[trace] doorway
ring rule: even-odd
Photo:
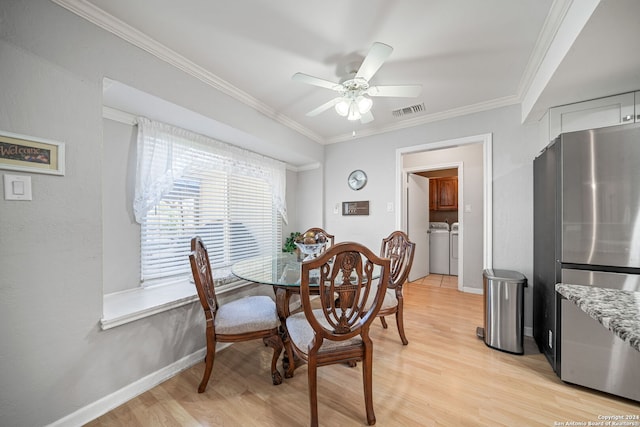
[[[466,292],[482,294],[482,275],[477,272],[492,266],[492,239],[491,178],[492,174],[491,163],[491,134],[480,135],[404,148],[396,150],[396,204],[401,208],[396,211],[396,226],[406,231],[408,226],[407,219],[408,212],[406,183],[408,175],[433,170],[453,168],[458,169],[458,215],[459,219],[458,250],[459,269],[458,274],[458,290]]]
[[[419,273],[410,275],[408,280],[413,281],[428,274],[430,279],[439,278],[443,283],[454,284],[456,288],[461,289],[463,269],[456,269],[455,275],[451,276],[451,237],[450,230],[454,223],[458,225],[459,211],[463,198],[464,166],[463,162],[440,163],[419,159],[410,166],[404,167],[409,183],[417,178],[424,180],[428,189],[426,201],[417,207],[415,202],[416,194],[415,187],[408,185],[406,191],[406,201],[405,205],[407,232],[412,241],[416,243],[414,258],[414,265],[422,265],[426,268],[418,268]],[[463,261],[458,258],[463,253],[456,240],[456,246],[458,250],[455,255],[456,264],[461,266]],[[428,231],[427,237],[424,243],[421,239],[423,230],[422,226]],[[438,184],[446,186],[446,191],[441,192]],[[420,245],[427,246],[427,250],[420,250]],[[455,188],[448,187],[455,182]]]

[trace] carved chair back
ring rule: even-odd
[[[191,247],[192,255],[190,259],[194,280],[198,295],[207,320],[214,318],[218,308],[218,304],[215,291],[215,287],[213,278],[207,249],[200,237],[196,236],[191,241]]]
[[[345,242],[331,246],[317,258],[303,263],[301,278],[301,300],[306,317],[314,330],[316,336],[314,349],[319,349],[324,339],[343,341],[360,334],[364,340],[368,341],[368,330],[382,303],[389,279],[390,261],[379,257],[363,245],[353,242]],[[319,318],[314,316],[310,296],[320,294],[320,305],[324,316]],[[379,279],[373,279],[375,265],[380,267]],[[372,306],[367,306],[370,295],[374,295]],[[309,283],[318,284],[312,288]]]
[[[412,266],[414,254],[415,244],[409,240],[407,234],[402,231],[394,231],[387,237],[383,239],[380,254],[381,257],[390,259],[391,263],[390,272],[390,277],[388,287],[394,289],[402,286],[407,279]]]

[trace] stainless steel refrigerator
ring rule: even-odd
[[[546,356],[557,374],[561,376],[562,356],[559,311],[556,299],[555,284],[560,282],[630,290],[640,290],[640,123],[562,134],[534,160],[534,266],[533,289],[533,321],[534,337],[539,348]]]

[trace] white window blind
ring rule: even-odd
[[[143,189],[136,190],[136,200],[144,200],[147,205],[141,212],[141,269],[142,281],[147,284],[191,274],[188,256],[190,252],[190,241],[193,236],[200,235],[207,246],[214,275],[223,282],[234,280],[229,270],[232,264],[244,258],[279,251],[281,246],[281,215],[275,202],[274,185],[266,178],[273,175],[270,164],[262,162],[263,158],[254,153],[244,154],[241,163],[233,158],[233,150],[227,155],[217,147],[213,147],[206,141],[192,141],[203,136],[181,132],[177,140],[165,132],[153,133],[143,127],[150,123],[143,123],[142,137],[139,137],[137,182],[143,181],[140,176],[145,166],[153,170],[154,177],[146,187],[152,192],[144,196]],[[150,157],[154,160],[150,163],[143,164]],[[255,162],[250,161],[252,156],[257,156]],[[283,164],[281,174],[285,173]]]

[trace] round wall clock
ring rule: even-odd
[[[361,170],[355,170],[351,172],[348,178],[348,183],[349,187],[353,190],[360,190],[366,185],[367,181],[367,176],[365,172]]]

